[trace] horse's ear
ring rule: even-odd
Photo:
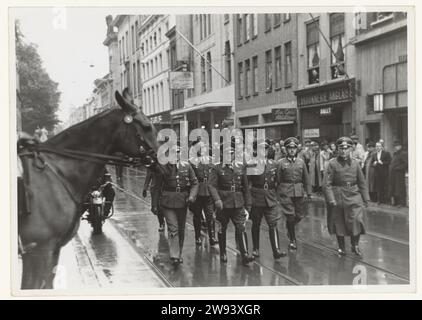
[[[116,90],[115,93],[115,98],[120,107],[122,108],[124,112],[131,114],[136,113],[138,110],[136,106],[130,101],[129,101]],[[126,93],[124,92],[128,89],[127,88],[122,92],[127,96],[128,93]]]

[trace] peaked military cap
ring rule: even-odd
[[[340,148],[348,148],[353,146],[353,142],[351,138],[347,137],[340,137],[336,142],[337,147]]]
[[[293,137],[291,137],[287,138],[284,142],[284,147],[290,147],[294,148],[298,147],[299,141],[297,138]]]

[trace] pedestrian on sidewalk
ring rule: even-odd
[[[322,176],[321,171],[320,152],[318,143],[312,140],[311,144],[311,148],[309,152],[309,178],[311,182],[312,190],[314,192],[318,194],[320,194],[322,190]]]
[[[338,151],[336,145],[336,143],[335,142],[331,142],[329,143],[330,149],[330,161],[332,158],[336,158],[338,155]]]
[[[304,196],[307,195],[308,199],[311,199],[311,187],[305,163],[301,158],[297,157],[297,148],[300,141],[294,137],[291,137],[285,140],[285,145],[287,152],[287,156],[280,161],[277,173],[277,181],[278,185],[277,192],[280,200],[281,210],[286,218],[286,227],[290,241],[289,250],[296,250],[297,246],[295,232],[295,227],[301,220],[304,216]]]
[[[159,195],[159,191],[155,189],[157,188],[156,173],[153,171],[150,168],[146,168],[146,175],[143,188],[142,195],[145,199],[147,196],[147,192],[148,188],[150,190],[151,198],[151,209],[156,201],[157,200],[153,199],[153,198]],[[158,206],[157,210],[152,210],[153,214],[157,216],[158,221],[159,225],[158,231],[163,232],[165,228],[165,220],[162,211]]]
[[[359,244],[360,235],[365,233],[365,228],[363,218],[365,208],[369,200],[368,191],[364,177],[358,161],[351,157],[351,153],[353,142],[349,137],[341,137],[337,141],[339,156],[329,162],[324,182],[324,191],[327,204],[327,223],[329,233],[337,235],[338,247],[338,254],[342,256],[346,255],[345,244],[345,236],[350,236],[352,251],[357,255],[361,255]]]
[[[189,207],[193,214],[193,222],[195,233],[195,242],[198,247],[202,245],[201,235],[202,225],[202,213],[204,211],[210,246],[215,246],[218,242],[215,236],[214,203],[208,187],[209,176],[213,166],[212,159],[208,154],[208,152],[204,143],[198,140],[193,143],[192,147],[196,146],[197,150],[196,156],[190,159],[190,163],[198,180],[198,194],[195,202],[192,203]],[[204,149],[204,155],[203,157],[200,150]]]
[[[368,188],[369,195],[372,202],[375,202],[377,198],[376,197],[376,193],[374,181],[374,167],[372,164],[373,155],[375,151],[375,143],[373,142],[368,142],[367,146],[367,150],[365,156],[364,166],[363,170]]]
[[[218,233],[218,239],[220,251],[220,263],[227,263],[226,244],[226,232],[229,221],[231,220],[235,226],[235,235],[237,244],[241,254],[243,264],[247,265],[254,260],[254,257],[249,255],[248,250],[248,240],[245,226],[252,203],[246,172],[246,164],[241,160],[235,161],[235,144],[233,140],[231,144],[222,150],[230,153],[231,158],[229,163],[225,163],[221,162],[212,169],[209,182],[209,190],[213,198],[217,212],[217,220],[220,226]]]
[[[152,208],[154,213],[158,213],[159,207],[162,211],[167,225],[170,251],[170,259],[172,264],[176,266],[183,262],[182,254],[184,242],[186,219],[188,204],[195,202],[198,191],[198,182],[193,169],[188,162],[180,160],[180,146],[175,144],[172,148],[176,151],[177,157],[176,163],[169,163],[157,166],[156,172],[157,184],[155,192],[159,194],[154,196],[154,204]]]
[[[391,160],[391,156],[390,153],[384,150],[381,143],[377,142],[375,146],[375,151],[372,156],[372,164],[374,168],[374,184],[378,203],[388,203],[388,194],[389,172],[389,168]]]
[[[252,204],[251,214],[252,224],[252,233],[253,251],[252,253],[254,257],[259,257],[260,224],[264,216],[269,228],[269,237],[274,259],[278,259],[282,257],[286,256],[286,252],[281,252],[279,242],[278,221],[280,217],[280,204],[279,204],[276,190],[277,184],[276,176],[278,167],[277,163],[274,159],[274,152],[266,142],[261,143],[265,148],[265,157],[262,159],[258,159],[251,173],[248,177],[251,188]]]
[[[358,161],[359,164],[362,170],[363,167],[365,154],[365,151],[361,143],[360,143],[357,135],[351,135],[350,139],[351,138],[353,142],[352,151],[352,158],[353,158]]]
[[[408,169],[408,155],[406,151],[402,149],[402,143],[399,141],[394,141],[394,152],[390,167],[390,188],[389,193],[393,200],[393,204],[398,207],[402,206],[406,206],[406,190],[405,175]]]
[[[330,160],[332,151],[330,150],[327,142],[325,141],[324,140],[321,144],[321,147],[322,149],[320,153],[320,170],[322,179],[321,178],[321,182],[323,178],[324,177],[324,173],[328,165],[328,161]]]

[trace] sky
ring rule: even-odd
[[[21,30],[27,43],[31,42],[38,45],[38,51],[43,61],[43,65],[53,81],[59,82],[59,89],[62,93],[58,115],[60,120],[66,122],[72,108],[80,107],[90,95],[94,87],[93,81],[104,76],[109,72],[107,47],[102,44],[106,36],[107,28],[105,18],[109,13],[115,16],[122,11],[117,8],[60,8],[46,7],[44,8],[13,8],[11,13],[15,18],[20,20]]]

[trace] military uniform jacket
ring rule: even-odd
[[[209,181],[209,177],[211,173],[213,167],[212,158],[207,156],[205,157],[191,158],[190,163],[193,169],[198,180],[198,196],[210,196],[209,187],[208,189]],[[208,163],[204,162],[208,159]]]
[[[222,200],[223,204],[223,208],[235,208],[250,207],[252,203],[246,172],[246,165],[242,163],[233,163],[231,164],[220,164],[216,165],[212,168],[209,181],[209,190],[214,201]]]
[[[187,201],[189,197],[195,199],[198,192],[198,182],[193,169],[189,163],[181,161],[176,164],[168,164],[158,167],[156,174],[156,185],[154,185],[154,192],[159,194],[152,197],[154,201],[153,207],[158,207],[158,205],[168,208],[174,208],[174,209],[187,207]],[[175,190],[176,188],[180,188],[180,193]]]
[[[306,194],[310,195],[311,193],[310,179],[309,178],[308,173],[305,162],[300,158],[296,157],[292,159],[287,157],[280,160],[277,174],[278,186],[278,193],[283,196],[294,197],[302,197]]]
[[[250,183],[251,187],[251,194],[253,202],[252,205],[255,207],[273,207],[278,204],[278,200],[276,192],[277,184],[277,180],[276,178],[278,165],[275,160],[268,160],[260,164],[265,165],[263,174],[257,175],[248,175],[248,179]]]

